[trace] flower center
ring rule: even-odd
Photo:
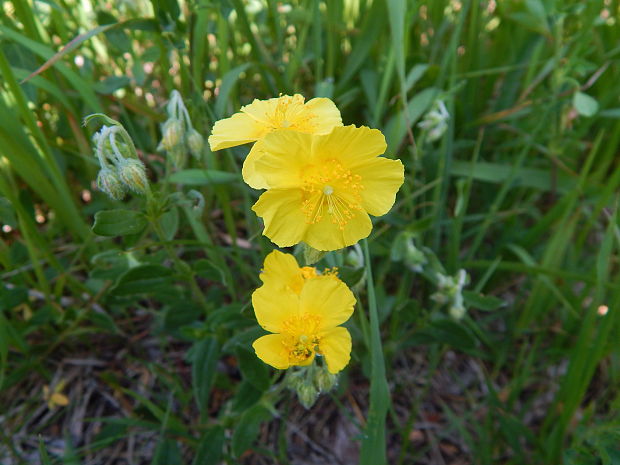
[[[361,183],[361,177],[344,168],[341,163],[334,159],[330,159],[317,166],[310,167],[303,179],[303,192],[302,211],[308,224],[315,224],[321,221],[327,213],[330,217],[331,222],[343,230],[345,226],[355,215],[355,211],[361,209],[361,191],[364,187]]]
[[[303,314],[294,316],[284,321],[283,325],[282,332],[288,336],[283,343],[290,359],[295,363],[302,363],[312,356],[316,351],[320,341],[318,333],[320,322],[320,317],[316,315]]]

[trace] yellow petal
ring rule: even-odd
[[[299,298],[294,292],[284,292],[271,284],[266,284],[255,290],[252,296],[252,303],[258,323],[266,330],[273,333],[281,332],[283,322],[292,316],[299,313]]]
[[[328,367],[329,372],[334,373],[338,373],[349,363],[352,344],[350,335],[347,329],[343,327],[337,327],[326,332],[322,337],[319,346],[319,350],[324,357]]]
[[[353,216],[341,229],[338,225],[333,223],[330,214],[325,214],[319,222],[308,225],[303,241],[315,249],[322,251],[329,251],[341,249],[354,244],[369,235],[372,229],[372,223],[367,213],[361,209],[352,211]]]
[[[381,157],[377,157],[362,164],[352,170],[354,174],[360,175],[361,179],[360,183],[365,187],[361,190],[362,204],[363,208],[370,214],[377,216],[384,215],[390,210],[394,203],[396,194],[403,183],[404,179],[404,168],[400,160],[393,160]]]
[[[332,276],[319,276],[319,277],[306,281],[299,298],[299,306],[301,314],[309,314],[319,316],[320,320],[319,330],[322,331],[335,327],[343,323],[349,319],[353,312],[356,300],[351,291],[344,282]]]
[[[261,152],[260,156],[254,158],[254,166],[247,166],[248,177],[253,176],[264,180],[268,188],[284,188],[301,187],[303,182],[302,178],[311,162],[311,150],[313,135],[287,130],[276,130],[267,135],[255,145],[255,149]]]
[[[286,369],[290,366],[288,350],[285,345],[285,336],[278,334],[273,334],[271,335],[265,335],[254,341],[253,346],[257,356],[265,363],[279,369]]]
[[[260,100],[256,99],[250,104],[241,107],[240,112],[244,113],[265,127],[272,126],[274,114],[281,98],[270,98],[272,99]]]
[[[342,126],[342,121],[340,113],[334,102],[327,98],[315,98],[310,100],[306,103],[305,108],[317,116],[317,126],[315,132],[317,134],[328,134],[335,126]]]
[[[237,113],[228,118],[217,121],[212,129],[212,133],[208,140],[211,150],[215,151],[255,141],[262,137],[269,130],[266,126],[255,119],[243,113]]]
[[[346,168],[351,169],[358,165],[370,160],[385,152],[387,146],[383,135],[381,131],[363,126],[358,128],[353,125],[336,127],[328,134],[316,136],[313,140],[312,155],[312,159],[317,161],[335,159],[341,162]]]
[[[258,216],[262,218],[265,224],[265,228],[263,234],[280,247],[288,247],[296,244],[301,241],[308,226],[305,221],[305,217],[301,209],[301,190],[297,189],[270,189],[262,194],[258,200],[252,208]]]
[[[304,279],[302,271],[299,267],[296,260],[291,254],[287,254],[274,250],[265,259],[263,269],[259,276],[262,281],[266,285],[272,286],[283,291],[287,290],[291,290],[297,294],[301,293],[301,288],[303,287]]]
[[[263,155],[263,151],[260,149],[260,145],[256,142],[252,147],[242,166],[242,175],[245,183],[255,189],[267,189],[268,185],[263,175],[256,171],[255,163]]]

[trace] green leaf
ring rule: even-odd
[[[45,445],[41,436],[39,436],[39,447],[38,445],[40,460],[41,458],[41,463],[44,465],[52,465],[52,462],[47,452]]]
[[[161,291],[165,284],[170,283],[173,272],[170,269],[160,265],[147,264],[134,267],[130,269],[121,276],[116,286],[113,287],[110,292],[114,295],[131,295],[143,293],[152,293],[155,291]]]
[[[163,232],[164,239],[168,241],[172,240],[176,234],[179,226],[179,217],[178,208],[172,207],[161,216],[158,220],[160,225]]]
[[[194,395],[200,411],[202,415],[206,417],[210,392],[215,378],[216,370],[216,365],[220,355],[220,347],[216,337],[210,336],[203,340],[195,343],[192,349],[192,380]]]
[[[240,345],[236,347],[235,353],[239,364],[239,368],[244,378],[260,391],[264,391],[268,389],[271,383],[270,382],[269,370],[266,364],[259,359],[253,351],[251,351]]]
[[[217,425],[208,429],[202,436],[199,441],[199,445],[192,465],[218,465],[222,454],[225,438],[225,431],[223,427]]]
[[[130,84],[130,79],[126,76],[110,76],[92,85],[93,89],[100,94],[107,95],[111,94],[117,90],[121,88],[125,87]]]
[[[470,307],[476,308],[481,310],[490,311],[495,310],[505,304],[503,300],[493,296],[485,296],[472,291],[463,291],[463,295],[466,305]]]
[[[434,321],[429,326],[417,332],[413,337],[421,342],[433,342],[448,345],[460,350],[467,351],[475,348],[476,342],[473,336],[465,329],[463,325],[451,320],[445,319]]]
[[[147,220],[141,212],[130,210],[116,209],[118,210],[108,210],[100,211],[95,214],[95,222],[92,229],[95,234],[102,236],[119,236],[139,233],[147,226]]]
[[[224,184],[228,184],[239,181],[240,179],[238,175],[233,173],[215,170],[195,169],[186,169],[174,173],[168,178],[169,182],[187,185],[193,185],[202,186]]]
[[[11,203],[8,199],[4,197],[0,197],[0,223],[5,224],[3,225],[8,225],[13,228],[17,227],[17,222],[14,209]]]
[[[576,111],[581,115],[586,117],[590,117],[597,113],[599,106],[597,100],[590,96],[584,93],[580,92],[576,92],[573,97],[573,105]]]
[[[224,116],[226,105],[229,101],[229,96],[235,84],[238,80],[241,74],[242,73],[247,70],[251,63],[244,63],[227,72],[223,77],[222,81],[215,105],[215,114],[220,118]]]
[[[245,412],[242,416],[233,434],[232,441],[232,451],[234,456],[239,457],[252,446],[260,431],[260,427],[261,423],[271,418],[270,412],[263,405],[256,405]]]
[[[172,464],[177,465],[182,465],[185,463],[182,459],[181,451],[176,441],[165,437],[161,442],[158,443],[156,451],[151,464],[154,465],[168,465]]]

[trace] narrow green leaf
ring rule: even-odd
[[[192,382],[195,400],[198,405],[201,415],[206,416],[211,388],[215,378],[217,362],[220,356],[220,347],[216,337],[210,336],[194,344],[192,351]]]
[[[200,169],[186,169],[174,173],[168,178],[169,182],[187,185],[202,186],[224,184],[229,184],[241,180],[237,174],[223,171]]]
[[[467,306],[476,308],[481,310],[490,311],[495,310],[505,304],[503,300],[493,296],[486,296],[470,291],[463,291],[463,295],[465,302]]]
[[[229,96],[242,73],[248,69],[251,63],[244,63],[227,72],[222,79],[215,105],[215,113],[219,118],[223,117],[226,110],[226,106],[229,101]]]
[[[199,441],[199,445],[192,465],[219,465],[223,450],[225,439],[225,431],[223,427],[217,425],[208,429],[202,436]]]

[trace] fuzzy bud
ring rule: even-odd
[[[307,383],[303,383],[297,387],[297,394],[299,402],[307,409],[311,408],[315,403],[319,393],[315,387],[311,384]]]
[[[117,166],[121,181],[130,189],[139,194],[144,194],[148,191],[149,186],[144,165],[141,161],[131,158],[133,159],[125,159]]]
[[[126,196],[127,189],[121,180],[116,170],[104,167],[99,172],[97,178],[97,185],[100,190],[105,193],[114,200],[121,200]]]
[[[169,152],[179,146],[182,140],[183,136],[183,126],[181,121],[177,119],[169,119],[164,125],[163,129],[163,133],[162,144],[164,149]]]
[[[181,145],[177,145],[177,146],[168,151],[168,155],[176,168],[181,169],[186,165],[187,159],[187,152],[185,146]]]
[[[203,152],[204,144],[204,139],[195,129],[191,128],[187,135],[187,144],[192,155],[196,160],[200,160]]]
[[[328,392],[332,390],[336,386],[337,382],[337,375],[330,372],[324,367],[315,373],[314,380],[315,385],[319,392]]]

